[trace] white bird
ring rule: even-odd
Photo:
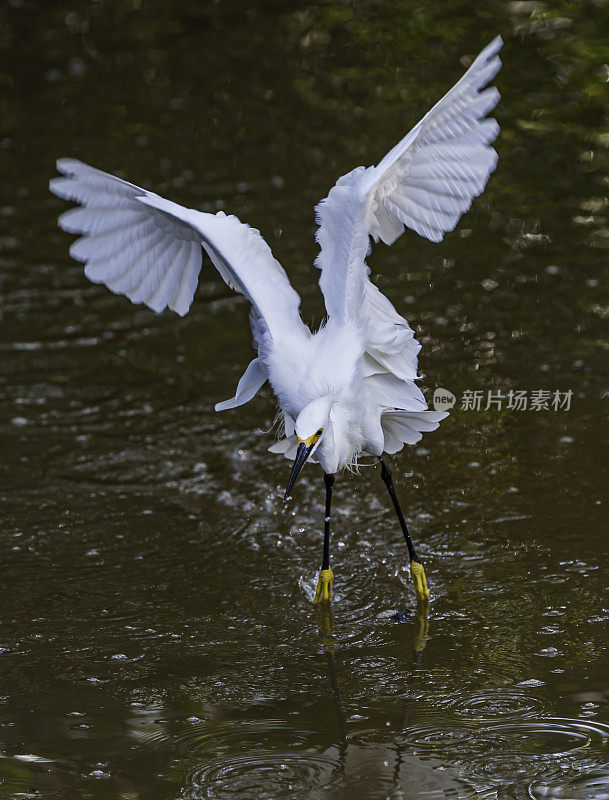
[[[299,315],[300,298],[259,232],[231,216],[188,209],[77,160],[61,159],[56,164],[63,176],[50,181],[51,192],[81,205],[59,217],[62,230],[83,235],[69,248],[72,257],[85,263],[86,277],[160,313],[167,307],[184,316],[192,303],[205,251],[225,282],[251,302],[251,326],[256,356],[246,368],[232,399],[216,404],[216,411],[232,409],[251,400],[267,380],[271,384],[283,416],[285,437],[268,449],[294,460],[285,495],[286,500],[306,460],[318,462],[324,471],[326,498],[323,562],[314,602],[331,600],[333,577],[329,561],[330,511],[334,475],[366,453],[378,458],[409,550],[411,572],[418,598],[429,597],[424,569],[413,546],[382,454],[393,454],[435,429],[446,414],[429,410],[417,383],[417,357],[420,347],[408,323],[372,282],[366,261],[372,240],[392,244],[407,227],[438,243],[482,192],[498,158],[491,144],[499,133],[498,123],[488,116],[499,100],[498,90],[487,87],[500,68],[500,36],[484,49],[461,79],[376,166],[357,168],[341,178],[316,208],[319,280],[328,319],[313,333]]]

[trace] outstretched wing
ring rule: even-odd
[[[497,154],[491,146],[499,131],[496,121],[486,117],[498,102],[499,94],[495,88],[485,88],[502,66],[498,54],[503,42],[498,36],[476,59],[462,78],[402,140],[374,168],[359,167],[340,179],[316,209],[318,225],[317,240],[321,249],[315,264],[322,270],[320,284],[329,318],[344,322],[354,321],[363,332],[365,343],[363,374],[366,386],[379,405],[386,452],[396,452],[406,443],[415,443],[423,431],[435,428],[443,415],[428,411],[424,396],[416,384],[419,345],[409,324],[370,280],[366,260],[372,240],[392,244],[407,227],[434,242],[441,241],[445,232],[452,230],[474,200],[483,190],[497,162]]]
[[[85,234],[71,245],[71,257],[86,263],[85,274],[91,281],[104,284],[114,293],[126,295],[132,302],[145,304],[158,313],[168,307],[181,315],[187,314],[195,293],[204,250],[226,283],[249,300],[252,306],[251,320],[255,343],[259,351],[267,337],[278,338],[297,327],[304,326],[299,315],[300,297],[292,287],[285,272],[258,231],[221,212],[215,215],[188,209],[109,174],[72,159],[60,159],[57,163],[58,171],[65,176],[51,180],[49,189],[61,198],[77,202],[81,207],[65,212],[59,219],[59,225],[67,232]],[[230,408],[248,401],[266,380],[266,372],[256,358],[244,375],[234,399],[218,405],[222,408]]]
[[[498,36],[476,59],[462,78],[402,140],[390,151],[376,167],[360,167],[340,179],[316,210],[318,225],[317,240],[321,249],[315,264],[323,271],[320,281],[328,315],[345,321],[359,318],[367,292],[367,268],[364,262],[370,250],[370,238],[392,244],[401,234],[406,226],[434,242],[441,241],[445,232],[452,230],[475,197],[481,194],[497,162],[497,155],[491,145],[500,130],[495,120],[485,118],[498,102],[499,94],[495,88],[484,89],[500,69],[501,63],[497,54],[503,43]]]

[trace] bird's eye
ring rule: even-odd
[[[318,437],[320,437],[323,431],[323,429],[321,428],[319,429],[318,429],[315,435]]]

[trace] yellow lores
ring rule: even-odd
[[[311,448],[316,445],[320,438],[324,430],[320,429],[316,433],[305,439],[300,439],[298,436],[298,444],[304,444],[307,448]]]

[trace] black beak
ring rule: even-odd
[[[296,480],[308,458],[315,444],[315,442],[308,446],[302,441],[298,446],[294,463],[289,478],[284,497],[283,506],[285,506],[290,497],[290,493]]]

